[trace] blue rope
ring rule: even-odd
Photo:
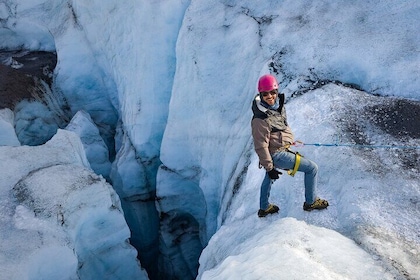
[[[349,147],[368,148],[381,148],[400,149],[420,149],[420,146],[412,146],[392,145],[375,145],[355,144],[348,144],[328,143],[302,143],[304,144],[302,145],[322,147],[320,146],[327,147]]]

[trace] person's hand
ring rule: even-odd
[[[270,178],[270,179],[274,180],[279,179],[279,175],[282,173],[278,171],[274,168],[273,169],[267,172]]]

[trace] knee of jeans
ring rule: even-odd
[[[317,174],[318,170],[318,165],[316,163],[312,162],[312,166],[311,173],[316,174]]]

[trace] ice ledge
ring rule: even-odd
[[[313,275],[314,279],[388,279],[388,274],[368,253],[358,246],[355,242],[332,230],[308,224],[293,218],[287,218],[279,219],[277,214],[262,220],[255,215],[244,220],[226,226],[222,226],[212,238],[200,257],[200,269],[198,279],[228,279],[232,274],[240,278],[255,279],[307,279],[309,275]],[[253,226],[245,229],[244,224]]]

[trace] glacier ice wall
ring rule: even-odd
[[[186,242],[190,242],[190,247],[198,250],[206,245],[209,239],[221,223],[219,215],[225,211],[236,179],[246,166],[247,158],[244,148],[250,144],[250,131],[248,125],[244,126],[250,119],[248,102],[254,93],[254,77],[258,75],[264,60],[259,51],[258,36],[258,24],[251,18],[235,11],[219,2],[192,2],[186,13],[177,44],[177,66],[172,93],[168,120],[161,148],[161,157],[162,165],[158,173],[157,191],[159,211],[165,214],[161,222],[165,228],[163,243],[170,249],[168,259],[173,258],[172,254],[177,254],[176,260],[181,259]],[[234,42],[237,46],[248,45],[240,50],[230,46],[228,42]],[[240,28],[247,28],[247,36],[236,30]],[[178,231],[181,220],[186,231]],[[194,266],[190,265],[195,271],[199,264],[194,260]],[[185,241],[180,244],[177,240]]]
[[[81,1],[75,1],[72,6],[77,19],[78,29],[82,29],[88,47],[94,54],[95,61],[106,77],[113,77],[110,88],[113,104],[118,104],[119,119],[116,136],[116,155],[110,176],[114,187],[121,198],[126,217],[132,233],[131,243],[140,251],[139,256],[143,266],[147,268],[152,278],[157,276],[159,256],[159,218],[155,203],[156,175],[160,160],[160,146],[163,133],[165,128],[175,69],[175,45],[185,9],[189,6],[189,1],[164,1],[151,3],[147,1],[126,1],[123,6],[116,2],[92,1],[88,3]],[[91,18],[98,19],[92,23]],[[96,98],[103,98],[102,94]],[[110,15],[104,18],[104,14]]]
[[[96,174],[100,174],[106,178],[109,178],[111,166],[108,149],[106,145],[101,137],[98,129],[88,113],[84,111],[78,111],[74,116],[70,122],[65,129],[71,131],[75,132],[80,138],[83,144],[86,155],[91,167],[95,172]]]
[[[146,274],[141,268],[136,258],[136,251],[128,242],[130,233],[124,218],[119,199],[112,187],[101,177],[92,172],[84,152],[83,146],[76,134],[68,131],[61,130],[46,144],[34,147],[22,146],[13,148],[7,147],[0,147],[2,178],[0,185],[1,199],[0,234],[2,238],[0,254],[1,278],[8,279],[89,279],[95,278],[108,279],[122,278],[127,279],[148,279]]]
[[[0,131],[2,131],[1,135],[0,136],[0,146],[20,146],[20,143],[17,137],[14,127],[14,114],[12,110],[5,108],[7,109],[1,109],[0,112]]]

